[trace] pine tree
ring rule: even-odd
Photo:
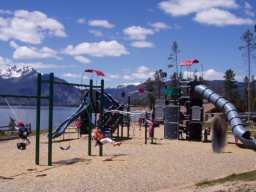
[[[252,31],[248,30],[242,35],[241,39],[244,43],[244,45],[239,47],[240,50],[244,50],[244,56],[247,60],[248,64],[248,77],[247,94],[247,110],[249,113],[250,114],[251,110],[251,62],[253,58],[253,52],[256,48],[256,44],[254,34]],[[248,117],[248,120],[250,120],[250,115]],[[254,30],[256,30],[256,28],[254,25]]]
[[[233,103],[237,105],[239,100],[240,100],[239,92],[237,90],[237,86],[235,78],[235,74],[233,70],[232,69],[228,69],[225,73],[224,78],[224,84],[225,94],[228,100]]]
[[[177,76],[179,72],[178,71],[178,54],[180,51],[178,45],[176,41],[174,41],[172,45],[172,51],[168,59],[169,60],[173,61],[172,62],[172,64],[168,65],[168,67],[172,67],[175,66],[176,68],[176,76]]]
[[[150,93],[152,93],[147,95],[148,105],[149,109],[152,109],[154,105],[155,101],[154,92],[155,92],[154,85],[154,81],[150,78],[149,77],[145,83],[144,81],[145,89],[146,91]]]
[[[167,73],[165,72],[161,69],[157,70],[159,71],[156,71],[154,75],[155,89],[157,91],[157,95],[159,99],[161,98],[163,87],[164,89],[165,83],[165,78],[167,77]]]

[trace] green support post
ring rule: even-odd
[[[37,84],[37,101],[36,118],[36,149],[35,154],[36,152],[35,160],[35,164],[38,165],[39,165],[40,149],[40,115],[41,97],[40,99],[41,95],[41,73],[38,73]]]
[[[147,121],[145,121],[145,144],[147,144],[147,125],[148,125]],[[147,111],[145,114],[145,119],[149,118],[148,117]]]
[[[121,131],[121,137],[123,140],[123,126],[124,128],[123,120],[123,116],[122,114],[122,118]]]
[[[100,94],[101,92],[100,97],[100,118],[101,116],[100,121],[100,128],[102,131],[102,129],[104,125],[103,126],[104,118],[104,109],[103,107],[104,103],[103,105],[104,90],[104,81],[102,78],[101,83],[101,89]],[[103,156],[103,145],[100,145],[99,150],[99,156]]]
[[[49,88],[49,118],[48,135],[49,135],[48,140],[48,166],[51,166],[52,164],[52,139],[51,134],[52,136],[53,119],[53,88],[54,74],[52,73],[50,73]]]
[[[130,134],[129,136],[130,128],[130,115],[128,112],[127,117],[127,139],[129,139],[129,138]],[[128,96],[128,104],[127,111],[130,112],[130,96]]]
[[[91,137],[92,126],[92,122],[90,121],[89,120],[89,124],[88,128],[89,126],[88,135],[88,155],[91,156],[91,139],[92,135]],[[93,86],[93,81],[91,78],[90,82],[89,95],[89,96],[91,104],[93,105],[93,88],[92,90]],[[94,107],[95,106],[91,106],[92,109],[89,109],[89,113],[88,116],[89,114],[89,119],[92,119],[91,114],[92,114],[92,110]]]

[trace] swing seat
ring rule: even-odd
[[[70,145],[65,148],[61,146],[60,147],[61,150],[69,150],[70,149]]]
[[[25,150],[26,148],[26,143],[20,142],[22,143],[17,143],[17,148],[20,150]]]

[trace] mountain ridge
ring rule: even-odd
[[[37,92],[37,79],[38,71],[28,66],[19,67],[13,66],[4,70],[0,70],[0,94],[4,94],[25,95],[32,95],[36,96]],[[81,90],[76,87],[72,86],[58,85],[54,84],[54,105],[71,106],[76,106],[80,104],[81,94]],[[143,83],[129,84],[119,85],[113,88],[105,88],[105,92],[113,96],[113,98],[122,103],[127,103],[127,99],[128,95],[131,95],[132,99],[140,99],[144,98],[147,94],[129,94],[132,92],[137,91],[140,87],[144,87]],[[210,89],[214,90],[220,95],[225,96],[223,85],[224,80],[214,80],[212,81],[208,81],[206,86]],[[245,83],[237,82],[239,92],[243,94],[245,87]],[[46,84],[42,84],[42,95],[47,96],[48,94],[48,87]],[[33,105],[37,102],[31,100],[22,103],[22,104],[26,103],[27,104]],[[69,83],[64,80],[55,76],[55,81]],[[13,104],[17,103],[17,98],[8,98]],[[43,74],[41,79],[49,79],[49,74]],[[46,100],[42,100],[42,105],[47,105],[48,101]],[[3,100],[4,99],[0,100],[0,104],[4,104]]]

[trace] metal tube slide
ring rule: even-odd
[[[250,131],[247,130],[242,121],[239,113],[235,106],[227,100],[220,96],[216,93],[205,86],[203,85],[196,85],[194,89],[195,93],[200,95],[203,98],[207,100],[218,108],[225,112],[233,133],[245,146],[249,148],[256,149],[256,139],[252,139],[250,136]]]

